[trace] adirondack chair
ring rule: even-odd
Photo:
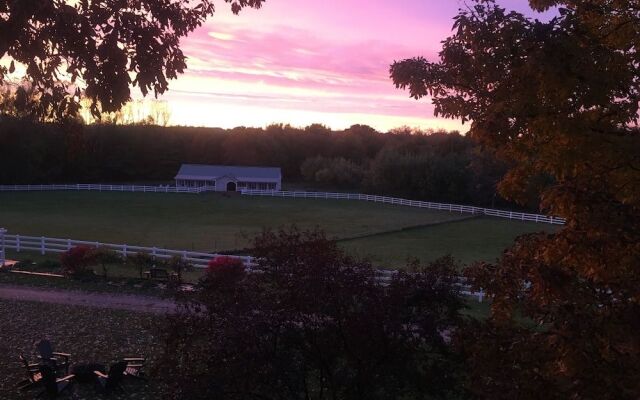
[[[131,377],[137,379],[143,380],[147,381],[147,377],[142,369],[146,360],[145,358],[141,357],[127,357],[122,359],[126,364],[126,368],[124,372],[125,377]]]
[[[64,392],[72,388],[74,375],[69,375],[61,378],[57,378],[53,369],[47,365],[40,365],[39,370],[42,377],[41,381],[44,387],[44,391],[37,396],[39,398],[45,396],[50,399],[55,399]]]
[[[46,339],[42,339],[36,344],[36,348],[43,363],[52,367],[57,374],[64,370],[64,374],[67,375],[69,374],[69,370],[70,360],[71,354],[58,352],[53,351],[53,347],[50,341]]]
[[[25,369],[26,370],[27,378],[18,384],[18,390],[22,391],[33,387],[37,385],[41,384],[42,376],[39,370],[40,364],[29,363],[27,359],[24,356],[20,355],[19,358]]]
[[[117,390],[119,390],[124,393],[124,389],[121,385],[127,365],[127,361],[121,361],[111,365],[109,369],[109,373],[105,374],[99,371],[94,371],[96,378],[96,388],[107,396]]]

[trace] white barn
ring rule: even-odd
[[[281,169],[272,167],[254,167],[213,165],[183,164],[175,178],[176,186],[193,188],[208,187],[216,191],[240,191],[244,189],[261,190],[281,190]]]

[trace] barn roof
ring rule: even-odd
[[[281,179],[281,169],[274,167],[258,167],[236,166],[211,165],[191,164],[183,164],[175,178],[176,179],[218,178],[224,176],[236,178],[247,178],[270,179],[277,180]]]

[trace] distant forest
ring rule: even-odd
[[[286,125],[271,125],[264,129],[240,127],[231,129],[184,127],[164,127],[152,125],[87,125],[72,130],[62,129],[57,125],[39,124],[6,118],[0,122],[0,184],[123,182],[170,182],[182,163],[220,164],[282,167],[284,188],[303,187],[325,190],[333,189],[374,193],[435,201],[504,206],[505,202],[496,197],[496,185],[507,169],[491,154],[481,148],[472,138],[453,132],[434,131],[426,132],[404,129],[383,133],[363,125],[355,125],[345,130],[333,131],[321,125],[297,128]]]

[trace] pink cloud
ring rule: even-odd
[[[292,102],[319,110],[344,110],[345,106],[355,107],[350,112],[370,111],[376,105],[380,111],[388,110],[397,113],[401,107],[389,96],[405,100],[406,94],[395,90],[388,76],[388,67],[392,60],[415,54],[416,50],[382,41],[342,42],[318,37],[312,33],[301,29],[280,27],[275,31],[261,31],[238,29],[232,25],[218,26],[215,31],[204,29],[197,31],[183,46],[186,54],[191,57],[187,74],[197,82],[205,84],[191,88],[179,87],[183,93],[191,92],[219,97],[220,93],[206,91],[206,80],[223,79],[232,88],[240,83],[246,84],[261,84],[280,89],[277,95],[268,96],[268,107],[289,106]],[[238,89],[231,94],[245,101],[266,103],[265,96]],[[291,88],[322,93],[322,96],[286,94]],[[226,36],[224,40],[216,39],[222,35]],[[425,112],[423,103],[420,108]]]
[[[390,63],[395,59],[406,57],[421,53],[420,49],[412,49],[402,45],[373,40],[358,42],[345,42],[323,39],[313,35],[309,32],[298,29],[282,27],[276,31],[264,32],[241,30],[235,31],[231,25],[225,29],[221,33],[232,35],[234,39],[220,40],[211,37],[210,31],[200,30],[194,33],[183,46],[186,54],[195,58],[213,63],[212,68],[220,64],[237,67],[246,67],[257,64],[267,72],[270,70],[283,71],[296,71],[308,73],[317,72],[325,76],[383,80],[388,78],[387,70]],[[435,52],[428,55],[435,58]],[[199,67],[191,67],[193,71]]]
[[[388,75],[389,65],[395,60],[420,55],[436,60],[440,41],[449,34],[453,16],[464,3],[451,0],[436,3],[422,0],[409,0],[402,2],[383,0],[373,2],[361,0],[324,0],[320,2],[302,2],[294,0],[268,0],[262,10],[244,10],[239,17],[223,11],[185,40],[182,47],[189,60],[186,74],[172,84],[170,93],[166,97],[170,102],[205,101],[213,107],[220,104],[237,107],[238,111],[245,107],[313,113],[313,115],[364,114],[372,118],[403,117],[433,121],[433,110],[428,101],[415,102],[406,93],[395,89]],[[526,0],[504,0],[511,7],[526,7]]]

